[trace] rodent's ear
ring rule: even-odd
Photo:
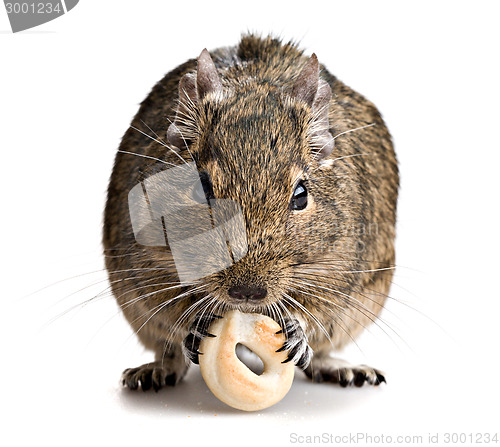
[[[315,97],[318,90],[319,76],[319,65],[317,56],[313,53],[299,75],[299,76],[295,82],[292,91],[292,96],[305,102],[310,106],[312,106]]]
[[[222,90],[222,84],[214,63],[208,51],[205,48],[198,57],[197,74],[189,73],[184,75],[179,82],[179,100],[175,118],[173,123],[171,123],[167,131],[167,139],[169,143],[178,148],[186,146],[191,138],[193,133],[187,125],[190,122],[195,123],[194,112],[199,101],[208,93]]]
[[[207,93],[222,90],[222,85],[215,65],[207,49],[204,49],[201,53],[198,59],[197,76],[197,84],[199,99],[203,98]]]
[[[182,118],[186,121],[186,118],[190,116],[198,101],[198,95],[196,83],[196,76],[189,72],[182,77],[179,83],[179,97],[178,106],[174,122],[169,125],[167,132],[167,139],[169,143],[178,148],[180,148],[187,145],[187,140],[188,136],[183,134],[180,129]]]
[[[299,75],[292,89],[292,96],[303,101],[311,106],[314,116],[310,131],[310,140],[315,151],[315,159],[320,160],[330,155],[334,148],[334,140],[329,131],[329,108],[332,97],[331,88],[327,82],[319,78],[319,63],[316,55],[313,53]]]
[[[313,123],[311,127],[311,140],[316,150],[315,157],[318,161],[327,157],[333,152],[335,140],[329,131],[329,116],[330,104],[332,97],[331,89],[328,83],[324,80],[320,80],[318,89],[312,105],[314,117]]]

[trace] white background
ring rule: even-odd
[[[11,438],[7,445],[170,445],[176,443],[212,445],[289,445],[297,436],[362,434],[391,436],[439,434],[443,446],[445,433],[499,433],[499,293],[496,281],[499,264],[498,224],[500,91],[498,11],[495,2],[392,2],[318,1],[188,2],[84,0],[62,18],[26,32],[12,35],[5,12],[0,8],[1,289],[1,403],[8,416],[3,416],[0,437]],[[245,29],[300,39],[308,55],[314,51],[331,72],[378,105],[393,135],[401,167],[396,280],[382,321],[343,354],[344,359],[376,365],[387,373],[388,385],[377,388],[347,389],[309,383],[298,373],[291,391],[277,406],[248,415],[229,408],[211,396],[195,367],[181,386],[156,393],[131,393],[121,389],[118,380],[122,369],[148,362],[153,357],[140,346],[109,295],[84,303],[107,287],[100,250],[100,234],[105,192],[117,146],[140,102],[163,74],[204,49],[235,44]]]

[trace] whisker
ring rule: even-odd
[[[328,166],[330,166],[336,161],[337,161],[349,158],[363,156],[377,156],[377,154],[366,153],[358,153],[360,154],[355,154],[339,157],[332,160],[327,160],[328,162]],[[325,164],[320,164],[320,166],[319,166],[312,171],[312,172],[316,172],[317,170],[322,168],[325,167]]]
[[[286,309],[287,308],[282,305],[280,306],[280,301],[276,301],[278,302],[271,302],[271,307],[276,310],[275,311],[279,320],[274,319],[277,321],[281,328],[285,333],[287,336],[287,332],[285,319],[280,309],[280,307]],[[291,319],[293,319],[289,311],[285,310],[288,312],[290,320]]]
[[[293,303],[297,306],[311,318],[317,325],[324,334],[329,341],[333,344],[331,340],[331,338],[328,332],[324,327],[322,323],[306,308],[301,304],[285,292],[282,292],[282,294],[289,302]]]
[[[178,130],[185,145],[185,146],[193,161],[195,160],[195,158],[191,152],[188,145],[186,140],[180,128],[173,122],[167,117],[167,119],[170,123],[173,126]]]
[[[329,307],[323,306],[325,311],[329,312],[330,316],[338,327],[345,333],[358,348],[361,352],[361,350],[354,338],[353,337],[342,319],[342,323],[338,322],[338,317],[342,318],[343,312],[341,314],[337,314]],[[291,286],[291,290],[300,295],[305,292],[301,288],[295,289]],[[330,342],[333,347],[333,343],[330,337],[328,337]]]
[[[155,136],[165,147],[168,147],[167,143],[148,125],[141,119],[140,120],[144,126],[145,125]]]
[[[160,144],[168,149],[187,165],[189,166],[185,159],[176,151],[161,141],[152,137],[146,133],[135,127],[131,125],[130,127],[144,135],[154,141]]]
[[[170,349],[176,335],[181,326],[200,305],[204,305],[208,307],[216,298],[209,294],[192,303],[186,310],[184,310],[181,314],[176,320],[172,326],[167,337],[166,336],[165,344],[166,348]],[[205,302],[210,299],[208,303]]]
[[[331,292],[335,296],[339,297],[339,295],[343,298],[346,303],[367,318],[374,324],[380,328],[389,339],[393,340],[386,331],[380,326],[379,321],[383,324],[397,336],[403,343],[407,344],[397,331],[382,318],[366,307],[366,305],[350,295],[331,288]],[[330,300],[319,295],[312,295],[317,299],[324,301],[326,303],[331,304]],[[313,285],[306,282],[300,282],[300,284],[309,285],[315,288],[326,289],[319,285]],[[357,323],[370,332],[368,328],[357,320],[353,318]],[[353,317],[350,315],[345,313],[345,309],[341,308],[347,317]]]
[[[197,283],[188,283],[186,284],[182,284],[169,287],[158,290],[145,294],[141,295],[123,303],[123,304],[119,306],[123,309],[125,309],[138,302],[156,294],[169,290],[179,288],[183,288],[189,286],[197,285]],[[147,286],[138,287],[132,290],[128,290],[119,296],[118,295],[117,299],[125,295],[136,291],[143,288],[153,287],[155,285],[145,285]],[[161,285],[160,283],[156,285]],[[174,297],[174,299],[176,298],[178,297]]]
[[[346,270],[332,270],[330,267],[329,271],[332,273],[339,273],[343,274],[348,273],[366,273],[382,271],[390,270],[394,270],[397,268],[395,267],[387,267],[385,268],[370,269],[364,270],[350,270],[352,271]],[[304,268],[308,268],[308,266],[304,264]],[[303,266],[300,264],[295,264],[294,266],[300,265]],[[325,268],[328,268],[328,265],[326,265]]]
[[[397,298],[371,288],[367,286],[358,286],[351,283],[351,281],[338,277],[334,281],[345,283],[349,286],[349,288],[336,285],[336,287],[347,291],[352,290],[360,294],[369,300],[376,303],[376,301],[372,298],[362,292],[366,290],[368,292],[388,299],[393,300],[403,305],[409,306],[410,309],[413,309],[409,304]],[[298,271],[299,274],[307,276],[312,281],[317,280],[323,276],[312,273],[302,271]],[[397,286],[397,284],[392,281],[388,279],[381,278],[382,281],[389,282]],[[418,311],[417,308],[413,310]],[[384,307],[382,304],[380,307]]]
[[[143,318],[147,314],[153,312],[146,320],[138,329],[135,333],[138,334],[145,326],[149,321],[161,311],[166,308],[169,304],[182,298],[184,298],[200,290],[205,287],[205,285],[198,288],[185,292],[174,297],[150,309],[146,312],[135,319],[134,318],[133,322],[139,321],[138,320]],[[153,293],[154,294],[162,292],[162,289]]]
[[[158,158],[141,154],[136,153],[122,150],[118,150],[117,152],[120,153],[132,155],[141,157],[157,161],[167,165],[175,167],[179,167],[180,166],[170,162],[167,162]]]
[[[376,125],[376,123],[372,123],[367,125],[366,125],[344,131],[338,134],[333,137],[334,140],[339,137],[345,134],[349,133],[366,128],[371,127]]]

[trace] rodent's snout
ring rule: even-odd
[[[267,289],[253,285],[238,285],[232,286],[228,289],[228,295],[239,300],[261,300],[267,296]]]

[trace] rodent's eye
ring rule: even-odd
[[[196,182],[193,188],[192,193],[192,198],[198,203],[202,204],[206,204],[208,200],[214,199],[214,195],[212,185],[209,176],[207,172],[204,171],[199,173],[200,182]],[[201,182],[201,187],[199,186]]]
[[[307,207],[308,199],[308,195],[307,190],[303,182],[304,181],[300,181],[296,187],[291,200],[291,208],[294,210],[302,210]]]

